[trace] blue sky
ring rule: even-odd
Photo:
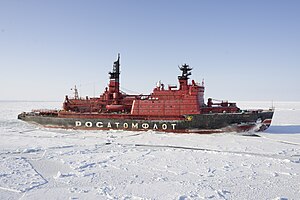
[[[139,93],[149,94],[159,79],[165,84],[177,84],[177,77],[180,73],[177,66],[186,63],[193,67],[192,78],[199,82],[204,78],[206,87],[205,99],[209,97],[229,100],[300,101],[300,1],[267,0],[251,1],[175,1],[158,1],[130,0],[126,1],[58,0],[45,1],[33,0],[0,0],[0,100],[63,100],[66,94],[71,94],[70,88],[77,84],[82,96],[102,93],[108,82],[108,73],[117,57],[117,53],[121,53],[121,87]]]

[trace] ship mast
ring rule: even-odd
[[[75,84],[74,91],[74,99],[79,99],[79,95],[78,90]]]
[[[118,54],[118,57],[117,62],[116,60],[113,64],[113,71],[108,73],[111,75],[110,76],[110,79],[114,79],[114,81],[119,83],[120,69],[120,54]]]
[[[110,78],[110,80],[115,82],[114,89],[113,93],[114,92],[119,92],[120,75],[120,54],[118,54],[118,57],[117,62],[116,60],[113,64],[113,71],[111,72],[109,72]]]
[[[180,67],[178,68],[182,71],[182,75],[180,76],[178,76],[178,78],[180,85],[180,90],[186,90],[188,87],[188,81],[189,77],[191,74],[191,72],[189,72],[193,69],[189,66],[190,65],[184,64]]]
[[[112,94],[112,98],[108,98],[111,99],[113,99],[113,104],[117,104],[119,103],[120,85],[120,54],[118,54],[118,58],[113,64],[113,68],[112,72],[109,72],[110,78],[109,89],[109,93]]]

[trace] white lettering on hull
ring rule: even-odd
[[[148,129],[149,128],[149,124],[145,123],[143,123],[142,126],[143,129]]]
[[[173,130],[175,130],[175,128],[176,124],[171,124]]]
[[[97,122],[96,125],[96,127],[101,128],[103,128],[103,123],[101,122]]]
[[[165,130],[167,129],[167,124],[162,124],[162,129]]]
[[[112,127],[110,122],[108,122],[107,127],[107,128],[111,128]]]
[[[138,129],[138,123],[134,123],[136,124],[132,123],[132,130],[133,128]]]
[[[165,130],[169,129],[176,130],[176,123],[173,123],[168,125],[167,123],[159,124],[155,123],[151,125],[150,123],[145,123],[139,124],[138,122],[129,124],[130,123],[110,122],[104,123],[101,121],[93,122],[89,121],[83,122],[79,121],[75,121],[75,127],[83,127],[90,128],[94,127],[101,128],[105,128],[128,129],[128,128],[135,129],[139,129],[139,127],[140,127],[147,130],[149,129],[158,130],[160,129]]]
[[[92,127],[93,123],[92,125],[92,122],[86,122],[85,125],[87,127]]]
[[[81,121],[75,121],[75,125],[76,127],[80,127],[82,125]]]

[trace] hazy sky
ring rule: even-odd
[[[300,101],[300,0],[266,0],[233,1],[215,0],[210,1],[142,0],[109,0],[105,1],[95,0],[0,0],[0,100],[63,100],[66,94],[71,94],[70,88],[77,84],[82,96],[102,93],[108,82],[108,73],[117,57],[117,53],[121,53],[121,87],[139,93],[149,94],[159,79],[165,84],[177,84],[177,77],[180,73],[177,66],[186,63],[193,67],[192,78],[200,83],[204,77],[206,89],[205,98],[211,98],[233,100]]]

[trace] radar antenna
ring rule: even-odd
[[[186,80],[190,78],[188,76],[192,75],[191,74],[191,72],[189,72],[193,69],[189,66],[190,65],[184,64],[180,67],[178,68],[182,71],[182,75],[177,77],[179,78],[177,79],[182,80]]]
[[[74,99],[79,99],[79,95],[78,90],[75,84],[74,91]],[[72,90],[72,89],[71,88],[71,90]]]

